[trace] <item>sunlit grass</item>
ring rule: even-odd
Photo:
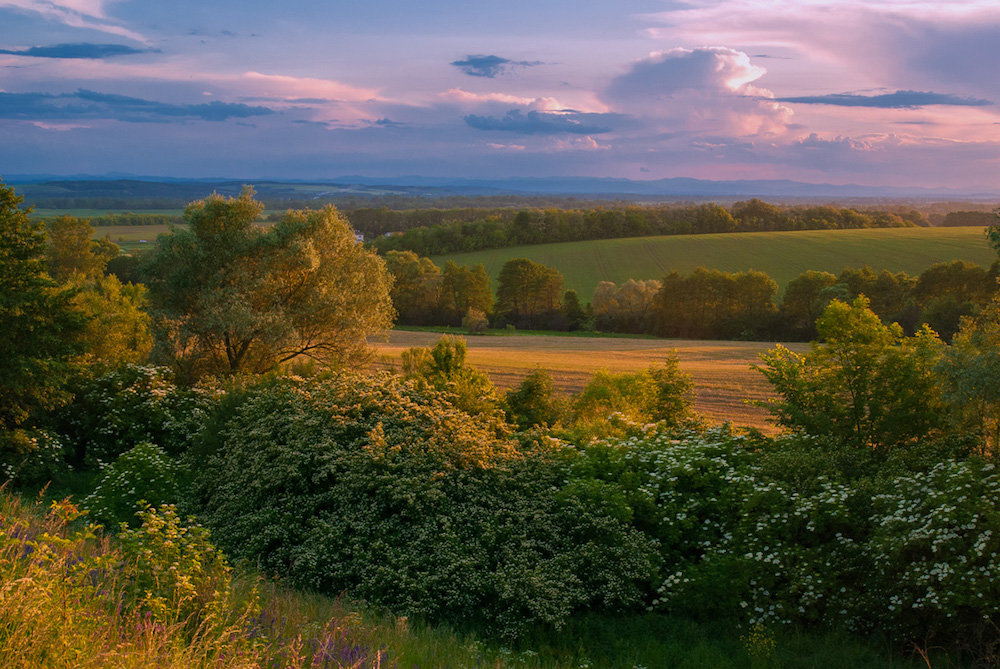
[[[631,279],[660,279],[673,269],[685,275],[699,266],[731,272],[757,270],[767,273],[782,287],[806,270],[822,270],[837,274],[846,267],[870,266],[876,270],[904,271],[915,276],[934,263],[959,259],[988,267],[996,258],[996,253],[987,245],[982,227],[952,227],[948,228],[907,228],[738,233],[644,237],[533,245],[442,256],[431,258],[441,267],[448,259],[462,265],[483,264],[495,287],[503,263],[512,258],[524,257],[559,270],[565,276],[565,289],[575,289],[583,302],[589,301],[598,283],[605,280],[621,283]]]
[[[5,668],[68,667],[120,668],[261,667],[454,667],[599,668],[638,667],[919,667],[922,663],[902,649],[835,636],[756,630],[752,639],[733,621],[698,622],[657,615],[576,617],[560,630],[540,629],[528,635],[517,648],[508,648],[465,634],[365,608],[348,600],[300,592],[261,578],[245,568],[233,581],[226,624],[162,618],[134,606],[128,587],[132,569],[113,540],[88,528],[76,507],[67,502],[29,502],[0,488],[0,666]]]

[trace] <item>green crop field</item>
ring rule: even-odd
[[[780,288],[806,270],[822,270],[838,273],[845,267],[869,267],[918,274],[936,262],[960,259],[987,266],[997,258],[996,253],[988,246],[982,227],[956,227],[740,233],[629,238],[526,246],[434,257],[434,262],[441,265],[449,259],[464,265],[483,264],[495,284],[502,265],[511,258],[524,257],[558,269],[565,276],[565,288],[576,290],[585,301],[590,299],[597,284],[603,280],[620,283],[631,279],[659,279],[672,270],[687,273],[699,266],[728,271],[760,270],[775,278]]]

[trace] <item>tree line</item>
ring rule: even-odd
[[[474,220],[443,220],[433,225],[423,225],[374,240],[374,247],[380,252],[409,250],[421,255],[429,256],[532,244],[641,236],[803,230],[906,227],[928,224],[926,218],[917,211],[865,211],[831,206],[783,207],[754,199],[725,207],[718,204],[702,204],[683,206],[628,206],[619,208],[559,209],[520,210],[515,214],[496,212]],[[382,218],[393,219],[386,211]]]
[[[987,269],[961,260],[934,264],[918,276],[864,268],[846,268],[840,273],[805,271],[789,283],[779,301],[777,282],[760,271],[729,272],[699,267],[686,276],[674,271],[659,280],[630,280],[621,284],[601,281],[586,306],[575,291],[563,291],[563,277],[559,271],[520,257],[506,262],[499,275],[494,300],[489,278],[481,264],[473,269],[448,261],[443,269],[410,251],[390,251],[385,257],[394,282],[391,294],[401,325],[468,325],[472,331],[485,328],[487,321],[495,327],[565,330],[586,330],[703,339],[743,339],[809,341],[816,336],[815,321],[832,300],[849,301],[863,295],[869,300],[871,309],[886,323],[898,323],[909,334],[927,324],[949,342],[964,317],[976,315],[996,292],[1000,260]]]

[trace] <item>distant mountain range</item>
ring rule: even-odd
[[[298,190],[307,185],[329,188],[320,192],[323,196],[379,194],[423,195],[428,197],[494,195],[553,195],[594,198],[783,198],[938,198],[968,200],[991,200],[1000,198],[1000,188],[992,191],[940,188],[866,186],[857,184],[816,184],[785,180],[738,180],[716,181],[680,177],[654,180],[584,177],[529,177],[494,179],[469,179],[419,176],[373,177],[354,175],[318,180],[266,179],[189,179],[111,174],[107,175],[5,175],[4,180],[11,184],[33,185],[51,196],[58,190],[84,196],[127,194],[136,195],[138,191],[155,192],[202,190],[209,188],[223,192],[236,191],[243,182],[276,190]]]

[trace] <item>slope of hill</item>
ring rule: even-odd
[[[510,258],[524,257],[558,269],[565,276],[565,289],[576,289],[583,300],[589,300],[597,284],[604,280],[620,283],[631,279],[659,279],[672,270],[687,273],[699,266],[729,271],[761,270],[774,278],[782,289],[787,283],[806,270],[821,270],[838,273],[845,267],[869,266],[877,270],[903,271],[915,275],[937,262],[959,259],[987,266],[997,259],[996,253],[987,245],[982,227],[956,227],[952,228],[909,228],[713,234],[615,239],[525,246],[435,257],[434,262],[442,266],[448,259],[464,265],[484,264],[495,285],[502,265]]]

